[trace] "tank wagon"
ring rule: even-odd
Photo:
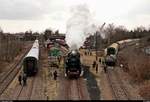
[[[73,77],[77,78],[83,75],[83,70],[80,59],[80,53],[76,50],[71,50],[73,51],[69,52],[65,59],[65,76],[67,76],[69,78]]]
[[[36,74],[38,72],[39,58],[39,41],[38,40],[34,40],[36,41],[34,42],[32,47],[26,56],[24,57],[23,62],[23,69],[24,73],[28,76],[32,76]]]

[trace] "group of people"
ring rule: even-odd
[[[23,84],[23,86],[26,86],[27,78],[27,76],[24,72],[22,75],[21,73],[18,77],[19,84],[22,85]],[[22,83],[22,82],[23,82],[24,83]]]
[[[57,80],[58,74],[56,70],[54,72],[50,71],[49,74],[50,77],[53,77],[54,80]]]
[[[27,85],[27,76],[24,72],[24,74],[20,74],[18,77],[19,84],[25,86]],[[53,73],[54,79],[55,80],[57,80],[58,75],[56,69]]]
[[[83,54],[92,56],[92,52],[90,51],[86,52],[85,50],[85,53]]]
[[[104,58],[99,58],[99,61],[103,66],[105,74],[107,71],[107,66],[106,66]],[[98,71],[98,63],[95,62],[97,61],[93,61],[92,67],[95,68],[96,68],[96,74]]]

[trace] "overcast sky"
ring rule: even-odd
[[[123,25],[127,27],[125,28],[132,29],[142,25],[146,27],[150,27],[150,0],[0,0],[0,26],[4,31],[5,32],[18,32],[25,31],[30,29],[34,31],[38,31],[41,32],[45,30],[47,28],[55,29],[59,29],[61,33],[62,32],[66,32],[66,23],[70,16],[70,11],[71,7],[78,5],[83,4],[87,5],[91,13],[95,23],[99,24],[100,25],[105,22],[106,22],[106,24],[110,23],[114,23],[116,25]]]

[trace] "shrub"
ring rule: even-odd
[[[144,86],[140,88],[140,92],[139,93],[144,99],[149,100],[150,100],[150,85],[144,85]]]
[[[150,79],[150,67],[149,69],[150,64],[148,56],[145,55],[141,53],[136,53],[134,49],[134,53],[132,53],[129,57],[128,63],[129,67],[130,72],[129,70],[130,75],[134,78],[133,79],[137,81],[141,81],[145,80]]]

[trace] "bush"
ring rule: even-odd
[[[134,50],[131,55],[131,52],[130,54],[128,62],[130,72],[129,70],[129,72],[131,76],[132,76],[134,80],[138,81],[142,81],[150,79],[150,70],[149,65],[150,67],[150,62],[148,56],[145,55],[141,53],[134,53],[137,51]]]
[[[131,77],[133,80],[134,81],[141,82],[139,81],[149,80],[150,78],[150,67],[149,69],[150,63],[150,58],[146,55],[139,49],[137,49],[133,47],[127,47],[127,48],[119,53],[118,58],[118,62],[119,66],[121,64],[123,64],[123,71],[128,72]]]
[[[144,99],[149,100],[150,100],[150,85],[144,85],[144,86],[140,88],[140,93],[139,93]]]
[[[120,66],[120,64],[123,64],[123,71],[125,72],[129,72],[128,64],[128,60],[123,53],[120,53],[120,55],[118,55],[117,60],[117,65]]]

